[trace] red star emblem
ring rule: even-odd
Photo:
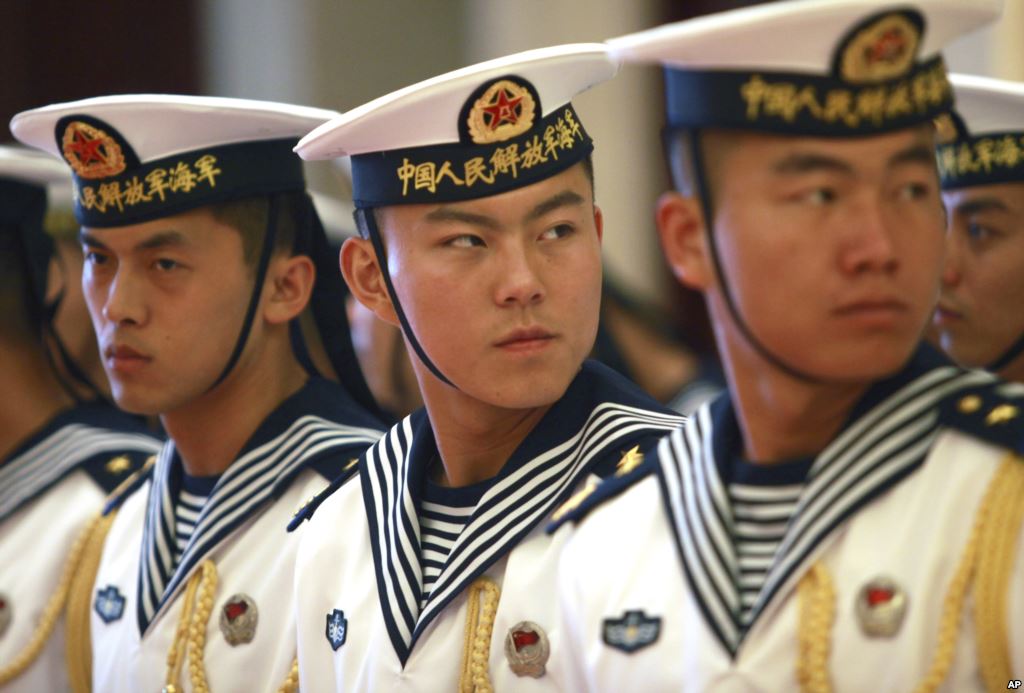
[[[504,89],[499,89],[497,101],[488,106],[483,107],[483,110],[491,115],[490,128],[492,131],[497,129],[501,124],[505,123],[516,124],[518,121],[518,116],[516,112],[516,107],[520,104],[522,97],[520,96],[510,100]]]
[[[94,161],[103,162],[104,159],[99,149],[102,145],[102,139],[88,139],[84,133],[80,130],[76,130],[73,134],[74,140],[67,145],[67,149],[75,153],[81,165],[85,166]]]
[[[872,62],[883,61],[890,62],[896,59],[902,55],[906,48],[906,40],[903,34],[899,30],[893,29],[883,35],[870,50],[869,58]]]

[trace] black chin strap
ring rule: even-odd
[[[344,303],[347,289],[338,266],[338,253],[331,249],[325,230],[311,198],[308,194],[304,196],[301,231],[296,240],[305,246],[295,248],[295,254],[303,254],[311,258],[315,266],[316,278],[310,302],[310,309],[326,354],[340,382],[351,397],[366,410],[385,421],[389,419],[378,405],[364,377],[352,341]],[[298,339],[302,351],[296,350],[296,355],[311,375],[317,373],[305,345],[298,320],[293,320],[293,346]]]
[[[256,271],[253,289],[240,332],[231,355],[221,373],[214,383],[208,388],[208,392],[216,388],[230,374],[240,357],[245,347],[260,300],[268,266],[275,245],[278,213],[278,203],[277,196],[270,194],[269,199],[266,227]]]
[[[404,334],[421,362],[430,370],[432,374],[444,383],[454,388],[456,387],[433,363],[426,354],[415,335],[405,315],[389,274],[386,254],[381,236],[372,209],[357,209],[356,213],[360,215],[367,230],[377,258],[386,287],[399,320]]]
[[[701,129],[690,129],[687,141],[692,163],[697,195],[703,212],[713,262],[726,303],[733,320],[746,341],[769,363],[786,374],[803,382],[820,383],[824,380],[790,365],[769,350],[754,334],[738,309],[718,249],[714,224],[714,215],[710,195],[710,189],[707,183],[700,143]]]
[[[994,372],[998,372],[1007,366],[1024,352],[1024,334],[1022,334],[1004,353],[984,368],[989,371]]]

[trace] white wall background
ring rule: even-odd
[[[207,93],[287,101],[345,110],[411,83],[471,63],[530,48],[575,41],[596,41],[656,25],[661,0],[207,0],[203,5],[203,39]],[[653,204],[665,181],[659,143],[660,113],[660,79],[657,69],[626,67],[614,81],[596,87],[576,101],[582,120],[596,141],[595,161],[598,201],[606,214],[605,253],[608,269],[631,289],[651,299],[660,299],[667,281],[654,236]],[[1024,0],[1006,0],[1006,9],[999,25],[959,41],[947,52],[950,69],[1024,81]],[[310,168],[311,185],[327,192],[347,193],[344,182],[328,165]]]

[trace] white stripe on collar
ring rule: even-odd
[[[196,566],[226,538],[254,516],[307,461],[326,451],[358,447],[360,452],[380,438],[379,431],[340,424],[312,415],[307,415],[294,420],[285,431],[262,445],[247,452],[232,463],[221,477],[200,513],[195,529],[179,562],[174,564],[174,520],[173,500],[169,482],[174,456],[173,442],[168,442],[158,459],[149,491],[140,565],[138,622],[140,633],[144,632],[183,584]]]
[[[841,524],[864,504],[897,483],[925,460],[938,431],[938,404],[957,391],[992,381],[992,374],[942,367],[928,371],[894,392],[846,427],[814,461],[801,497],[751,615],[750,627],[779,594],[789,588],[798,575],[798,568],[813,556]],[[663,497],[687,579],[711,629],[730,653],[735,654],[744,635],[738,620],[740,598],[736,584],[737,566],[730,528],[733,519],[713,451],[715,438],[710,405],[705,404],[685,429],[675,432],[658,446],[659,474]]]
[[[465,585],[514,548],[524,535],[540,524],[586,474],[592,462],[608,453],[623,441],[639,435],[659,435],[679,427],[684,419],[678,416],[607,402],[596,405],[580,429],[505,475],[499,475],[483,497],[455,543],[422,611],[420,610],[422,582],[416,497],[420,490],[410,488],[409,479],[414,432],[408,417],[367,453],[364,469],[364,494],[371,531],[380,598],[388,631],[399,658],[404,662],[420,634]]]
[[[0,466],[0,521],[13,514],[27,500],[32,498],[49,486],[55,483],[81,463],[101,454],[116,454],[128,451],[138,451],[148,454],[156,454],[162,443],[145,434],[121,432],[80,423],[72,423],[59,428],[24,452]]]

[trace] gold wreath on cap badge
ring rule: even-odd
[[[81,121],[72,121],[64,130],[62,141],[62,150],[64,158],[79,177],[87,179],[99,179],[119,174],[127,168],[121,146],[104,131]]]
[[[874,83],[897,78],[907,73],[914,62],[920,40],[920,32],[917,26],[902,14],[889,14],[859,31],[845,47],[840,64],[841,75],[844,80],[854,83]]]
[[[510,80],[504,79],[494,83],[474,102],[467,119],[469,133],[474,143],[483,144],[503,141],[527,132],[533,125],[536,107],[536,103],[528,89]]]

